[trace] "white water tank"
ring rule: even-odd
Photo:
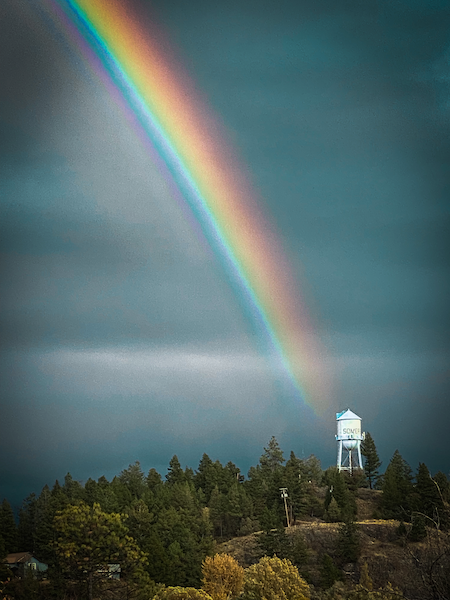
[[[364,438],[361,432],[361,418],[354,413],[349,409],[336,414],[337,430],[336,440],[341,441],[344,448],[351,450],[358,447],[358,443]]]

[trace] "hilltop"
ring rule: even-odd
[[[450,550],[450,540],[448,534],[431,531],[422,541],[411,542],[402,532],[401,522],[397,520],[373,518],[379,509],[382,491],[360,488],[357,492],[357,514],[354,522],[357,528],[360,545],[360,554],[357,561],[341,564],[343,579],[348,585],[355,585],[360,581],[362,565],[367,564],[374,588],[383,588],[389,584],[398,589],[410,600],[419,600],[434,596],[429,576],[432,562],[441,552],[447,555],[447,567]],[[301,536],[306,546],[306,558],[303,564],[297,566],[307,581],[319,588],[322,584],[322,558],[326,554],[335,558],[339,541],[339,532],[343,523],[330,523],[316,517],[307,517],[296,521],[294,525],[284,530],[287,537]],[[257,562],[263,554],[260,541],[265,532],[260,531],[246,536],[233,538],[217,545],[217,551],[230,554],[245,568]],[[443,574],[441,583],[450,592],[450,574]],[[326,494],[326,488],[316,490],[319,496]],[[450,596],[440,595],[435,598],[447,598]]]

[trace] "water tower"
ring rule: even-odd
[[[353,468],[363,469],[361,455],[361,441],[365,438],[365,434],[361,432],[361,418],[354,413],[349,409],[336,414],[337,428],[337,433],[336,438],[338,445],[337,466],[340,471],[344,470],[352,472]]]

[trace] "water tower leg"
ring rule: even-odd
[[[361,453],[360,442],[358,442],[357,449],[358,453],[359,467],[361,469],[363,468],[362,463]]]
[[[339,471],[341,471],[342,452],[342,442],[340,439],[338,442],[338,449],[337,466]]]

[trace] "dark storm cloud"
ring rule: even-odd
[[[258,352],[251,329],[220,267],[165,180],[136,139],[117,106],[41,11],[40,2],[0,2],[0,167],[2,175],[1,280],[2,387],[6,391],[1,433],[2,455],[15,446],[17,458],[2,466],[3,493],[16,500],[70,470],[76,479],[115,474],[137,459],[164,472],[171,454],[177,453],[183,463],[195,467],[204,451],[221,460],[232,460],[244,469],[255,462],[272,433],[278,436],[285,452],[316,453],[328,467],[334,460],[334,410],[352,407],[375,438],[385,467],[396,446],[413,465],[424,460],[432,470],[448,469],[449,324],[450,84],[450,13],[447,2],[271,2],[139,2],[144,15],[156,15],[180,59],[223,123],[295,270],[314,323],[329,351],[323,362],[335,378],[333,408],[320,420],[294,399]]]
[[[248,2],[212,8],[198,2],[189,8],[179,2],[169,11],[161,4],[159,13],[177,24],[177,40],[193,62],[192,69],[234,132],[235,138],[278,224],[294,263],[302,260],[324,327],[344,331],[367,326],[369,346],[376,327],[404,330],[400,337],[415,338],[415,345],[448,345],[449,323],[447,312],[450,244],[448,207],[450,191],[449,78],[448,74],[450,10],[445,2],[422,3],[390,2],[257,3]]]

